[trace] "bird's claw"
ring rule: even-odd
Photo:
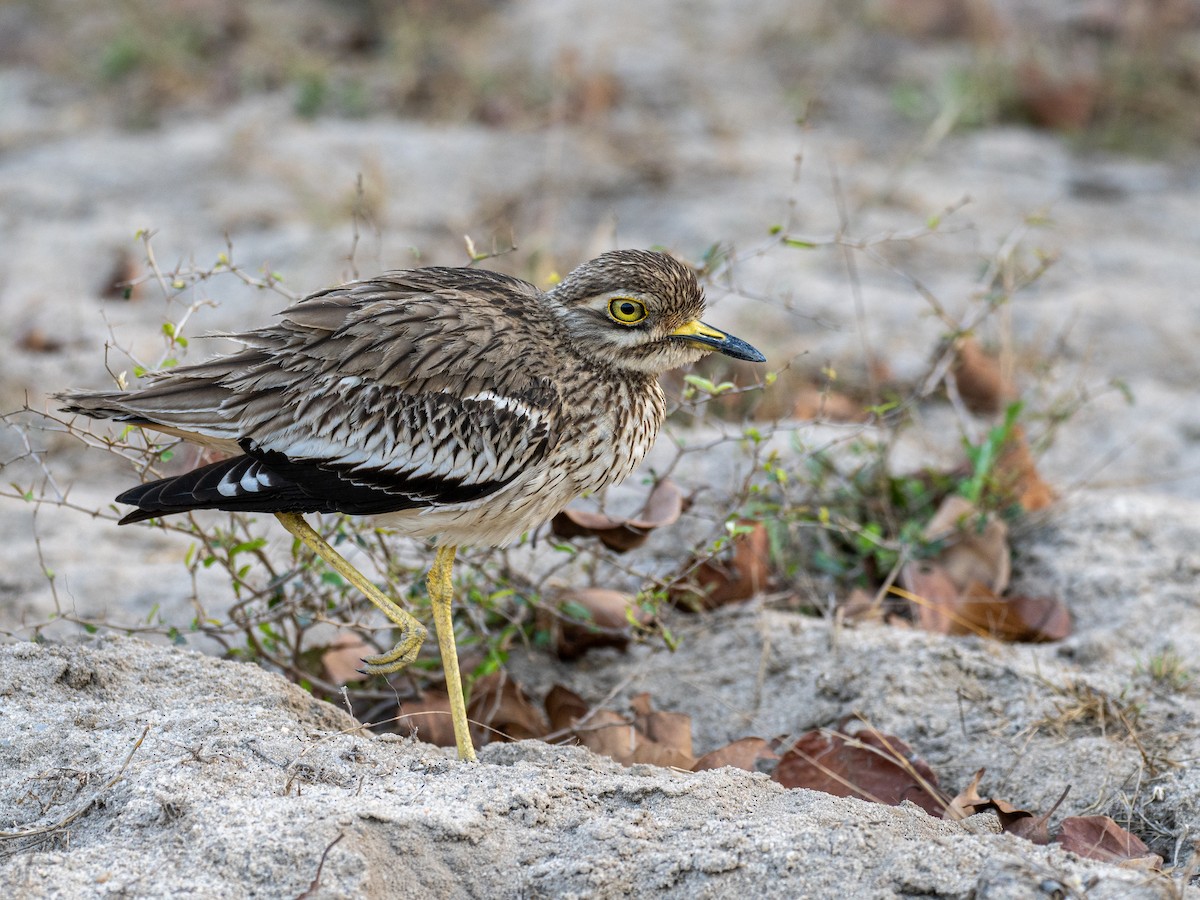
[[[375,675],[391,674],[401,670],[410,664],[416,659],[427,634],[426,628],[418,623],[413,627],[406,629],[395,646],[387,652],[362,658],[364,668],[359,670],[362,674]]]

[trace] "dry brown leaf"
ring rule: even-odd
[[[649,695],[642,694],[632,700],[635,716],[633,723],[615,711],[603,709],[597,710],[586,717],[574,716],[574,732],[580,743],[595,752],[609,757],[624,765],[643,764],[674,767],[690,770],[697,761],[691,752],[690,716],[654,711],[650,705]],[[564,689],[558,698],[569,711],[574,703],[574,696]],[[663,739],[655,740],[647,733],[648,728]],[[551,713],[552,719],[558,718]]]
[[[336,636],[321,655],[321,661],[326,679],[338,685],[364,680],[368,676],[359,670],[363,665],[363,658],[374,654],[375,650],[363,641],[360,636],[349,632],[345,632]]]
[[[1070,614],[1066,606],[1060,599],[1053,597],[1031,597],[1019,595],[1005,598],[1006,606],[1005,621],[1014,635],[1010,640],[1028,642],[1046,642],[1062,640],[1071,634],[1072,627]]]
[[[1108,816],[1067,817],[1061,824],[1056,840],[1060,846],[1080,856],[1139,868],[1162,869],[1163,857],[1152,853],[1143,841],[1120,826]]]
[[[988,4],[964,3],[959,0],[884,0],[879,6],[879,21],[886,22],[888,29],[916,39],[970,37],[981,43],[993,38],[999,27],[996,15]]]
[[[893,806],[907,799],[920,806],[932,815],[941,816],[949,801],[938,788],[936,774],[898,738],[864,727],[852,735],[822,730],[808,732],[789,744],[772,776],[773,780],[787,787],[802,787],[822,791],[837,796],[852,797]]]
[[[994,810],[997,814],[1003,831],[1025,837],[1028,830],[1025,823],[1035,821],[1033,812],[1018,807],[1010,802],[993,798],[988,801],[987,808]],[[1047,841],[1041,841],[1037,843],[1044,843]]]
[[[626,650],[631,636],[630,614],[642,625],[648,625],[653,617],[635,603],[629,595],[613,590],[598,588],[578,588],[561,591],[556,598],[560,609],[568,603],[585,609],[590,617],[589,621],[580,621],[569,615],[544,612],[539,616],[539,624],[551,632],[558,657],[565,660],[573,660],[596,647],[615,647],[620,650]]]
[[[991,415],[998,413],[1019,397],[1016,388],[1002,373],[1000,363],[986,352],[976,338],[967,337],[957,341],[955,358],[952,370],[959,395],[969,410],[978,414]]]
[[[477,746],[493,741],[511,741],[544,737],[549,731],[545,718],[520,687],[510,676],[501,671],[490,674],[476,681],[472,688],[468,710],[472,733]]]
[[[61,339],[48,335],[42,328],[34,327],[24,333],[16,344],[21,349],[33,353],[43,353],[47,354],[56,353],[62,350],[64,345]]]
[[[550,723],[551,729],[556,732],[567,732],[581,719],[587,714],[589,707],[581,696],[562,685],[555,685],[548,693],[544,701],[544,707]]]
[[[993,481],[997,492],[1009,502],[1018,504],[1027,512],[1033,512],[1051,505],[1057,497],[1053,488],[1043,480],[1037,471],[1023,428],[1019,425],[1015,425],[1009,438],[1002,449],[995,463]]]
[[[855,587],[849,593],[838,605],[838,609],[844,620],[862,622],[881,622],[885,620],[885,604],[877,601],[877,592]]]
[[[1036,124],[1052,129],[1076,131],[1086,127],[1092,120],[1103,89],[1099,75],[1093,72],[1053,73],[1037,62],[1027,61],[1018,69],[1017,92],[1029,115]]]
[[[942,634],[969,634],[971,630],[959,626],[954,617],[961,595],[958,587],[942,567],[931,561],[923,560],[904,564],[902,568],[898,580],[908,594],[908,598],[915,608],[917,624],[924,630]]]
[[[644,739],[626,718],[612,710],[601,709],[595,711],[588,717],[587,722],[576,729],[575,734],[581,744],[599,755],[607,756],[625,765],[631,765],[639,741]]]
[[[631,761],[624,764],[645,764],[681,769],[691,771],[696,761],[695,757],[676,749],[640,736]]]
[[[922,532],[926,540],[944,542],[944,549],[933,559],[946,573],[961,591],[976,581],[985,585],[992,591],[1000,595],[1007,588],[1011,573],[1011,561],[1007,525],[994,514],[983,514],[967,499],[958,495],[948,495]]]
[[[946,806],[944,817],[949,820],[960,820],[979,813],[992,811],[996,813],[1003,831],[1025,839],[1037,844],[1046,844],[1050,842],[1048,823],[1051,816],[1067,796],[1070,787],[1066,788],[1050,809],[1040,816],[1002,800],[982,797],[977,790],[985,771],[981,768],[975,773],[970,784]]]
[[[933,558],[905,564],[898,579],[915,608],[917,625],[926,630],[939,634],[988,636],[1002,640],[1035,642],[1059,640],[1070,634],[1070,617],[1064,605],[1057,598],[1000,597],[1008,584],[1012,568],[1005,524],[993,514],[981,515],[973,504],[959,495],[948,496],[923,531],[927,540],[946,542],[942,551]]]
[[[986,770],[981,768],[975,772],[969,785],[951,800],[944,810],[943,818],[952,821],[961,820],[989,809],[990,801],[978,794],[978,787]]]
[[[123,300],[135,300],[139,298],[141,291],[141,285],[132,283],[138,276],[138,266],[132,255],[125,249],[120,249],[115,253],[109,273],[100,286],[97,292],[98,296],[108,299]]]
[[[632,698],[630,704],[635,716],[635,726],[651,740],[657,743],[694,759],[693,754],[691,716],[682,713],[654,710],[651,703],[650,694],[643,692]]]
[[[422,741],[441,747],[455,747],[455,741],[448,694],[443,690],[425,690],[423,698],[406,701],[401,704],[397,732],[407,735],[412,735]]]
[[[725,767],[733,767],[753,772],[764,771],[760,766],[772,765],[779,760],[779,756],[771,750],[769,743],[764,739],[756,737],[746,737],[709,752],[700,758],[691,769],[696,772]]]
[[[699,563],[685,580],[668,586],[668,595],[672,602],[686,609],[714,609],[727,604],[747,600],[766,587],[769,573],[769,538],[765,527],[761,522],[745,521],[738,524],[750,525],[750,531],[737,535],[732,541],[732,559],[728,561],[710,559]]]
[[[1013,818],[1010,824],[1004,824],[1004,818],[1001,819],[1004,831],[1039,845],[1045,845],[1050,843],[1052,839],[1049,830],[1049,820],[1054,811],[1066,796],[1065,790],[1057,803],[1048,811],[1040,816],[1035,817],[1032,813]],[[1023,813],[1027,811],[1017,810]]]
[[[1023,596],[1000,597],[983,585],[975,582],[961,592],[947,574],[936,564],[923,561],[907,564],[902,570],[900,579],[910,594],[919,627],[930,632],[955,636],[974,635],[1015,642],[1041,642],[1061,640],[1071,633],[1070,616],[1064,604],[1055,598],[1039,598]]]
[[[653,487],[638,517],[620,518],[597,512],[569,507],[553,517],[551,524],[552,531],[557,537],[568,538],[593,535],[615,552],[626,552],[643,544],[653,529],[673,524],[685,510],[685,501],[681,489],[669,479],[664,478]]]

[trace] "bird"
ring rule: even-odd
[[[451,620],[452,568],[458,546],[502,547],[533,531],[573,500],[623,480],[634,471],[654,443],[667,409],[658,376],[715,352],[740,360],[765,363],[765,355],[738,337],[702,322],[706,297],[693,269],[664,252],[629,249],[610,251],[578,266],[545,292],[523,280],[483,268],[425,267],[391,271],[313,293],[283,310],[272,324],[230,335],[239,349],[204,361],[152,373],[139,389],[56,393],[64,412],[143,427],[227,454],[221,460],[125,490],[115,501],[135,507],[119,525],[203,509],[273,514],[284,528],[370,600],[399,631],[394,649],[363,659],[366,674],[390,674],[414,661],[427,629],[336,552],[303,517],[317,512],[369,517],[410,537],[431,540],[436,550],[426,581],[445,675],[458,758],[475,760]]]

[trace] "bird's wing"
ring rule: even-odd
[[[301,490],[346,512],[372,512],[475,500],[502,488],[530,465],[536,465],[555,444],[562,399],[555,386],[553,353],[531,359],[529,331],[549,328],[533,287],[503,276],[471,270],[422,270],[350,285],[317,294],[285,310],[276,325],[234,336],[245,348],[238,353],[164,373],[142,391],[104,395],[87,409],[76,395],[76,410],[160,427],[209,441],[235,442],[269,474],[258,480],[241,478],[224,486],[231,501],[238,492],[249,491],[260,502],[278,485]],[[509,307],[527,305],[528,317],[512,316]]]

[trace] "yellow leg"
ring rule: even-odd
[[[303,516],[297,513],[277,513],[276,517],[286,529],[348,582],[358,589],[394,624],[401,629],[400,639],[393,649],[385,653],[364,658],[364,671],[369,674],[389,674],[398,671],[415,660],[427,633],[426,628],[413,616],[399,607],[347,561],[304,520]]]
[[[461,760],[474,761],[476,757],[470,736],[464,695],[458,661],[451,612],[451,604],[453,596],[452,569],[457,547],[446,546],[438,549],[434,562],[428,574],[427,584],[446,682],[458,755]]]

